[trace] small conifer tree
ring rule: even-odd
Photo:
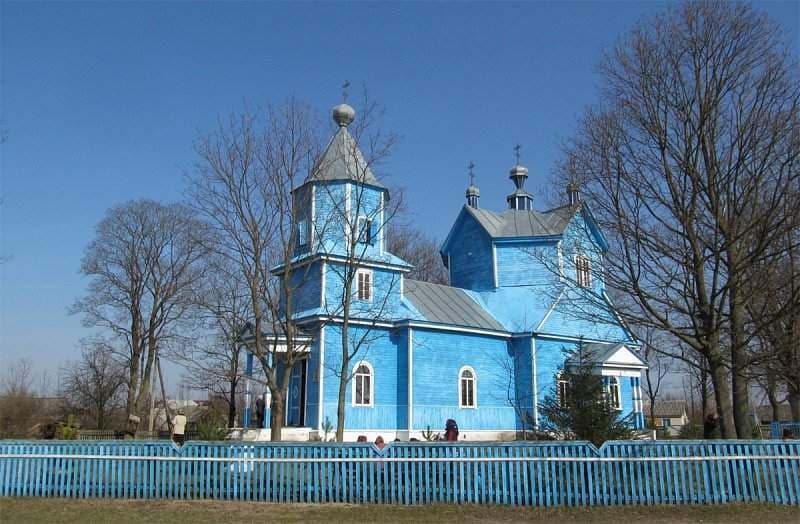
[[[553,389],[540,406],[542,418],[540,429],[566,440],[587,440],[598,446],[608,440],[622,440],[631,438],[632,416],[621,417],[619,410],[612,406],[605,387],[602,376],[596,373],[590,360],[590,354],[585,343],[580,342],[573,351],[565,350],[566,358],[565,368],[557,375]],[[563,384],[560,389],[559,382]]]

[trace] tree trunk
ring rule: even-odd
[[[285,405],[284,398],[282,398],[283,392],[280,388],[273,390],[270,387],[272,396],[271,403],[270,423],[271,433],[271,442],[278,442],[282,440],[282,432],[284,419],[285,415],[284,410]]]
[[[733,412],[736,433],[739,439],[748,439],[752,438],[753,429],[752,424],[752,412],[749,399],[749,378],[747,374],[749,359],[747,354],[746,339],[744,331],[744,308],[742,304],[738,284],[734,282],[730,285],[729,296],[731,352],[731,369]],[[730,264],[736,264],[736,259],[729,255]]]
[[[707,358],[717,407],[717,413],[719,417],[718,423],[722,439],[731,439],[736,438],[736,432],[733,421],[733,408],[731,403],[730,388],[726,369],[719,353]]]
[[[699,374],[700,380],[699,385],[699,389],[701,405],[701,419],[705,417],[710,411],[710,403],[708,381],[708,373],[703,367]]]
[[[236,394],[237,380],[231,380],[229,384],[230,385],[229,396],[228,424],[228,427],[231,428],[235,427],[236,421],[236,415],[237,411],[236,406]]]
[[[349,362],[350,358],[348,338],[349,328],[348,303],[345,307],[344,319],[341,330],[342,358],[339,381],[337,409],[336,438],[337,442],[344,442],[345,415],[346,399],[349,370]]]
[[[131,359],[129,370],[128,389],[126,403],[126,418],[132,415],[136,415],[136,392],[138,388],[139,360],[139,355],[134,355]]]
[[[790,406],[792,419],[795,422],[800,422],[800,390],[794,389],[796,388],[791,388],[788,395],[788,401]]]
[[[344,440],[345,402],[338,402],[337,407],[337,416],[336,435],[335,437],[337,442],[343,442]],[[339,398],[346,398],[347,382],[344,376],[340,378],[338,393]]]

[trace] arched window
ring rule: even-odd
[[[613,409],[622,410],[620,387],[619,381],[617,377],[608,377],[607,388],[608,400],[610,404]]]
[[[477,404],[476,377],[474,370],[470,367],[463,367],[459,372],[459,408],[475,408]]]
[[[369,407],[373,405],[374,382],[373,379],[373,368],[368,362],[361,362],[356,365],[353,380],[353,406],[365,406]]]
[[[557,395],[559,407],[563,408],[567,407],[569,384],[568,380],[563,373],[559,373],[557,380]]]

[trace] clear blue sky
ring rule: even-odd
[[[293,94],[325,111],[340,101],[341,83],[347,78],[356,86],[367,83],[373,97],[387,107],[385,126],[403,137],[386,167],[396,185],[407,187],[407,199],[418,226],[443,239],[463,202],[467,162],[474,161],[484,207],[501,209],[512,186],[506,175],[514,160],[512,146],[519,141],[534,195],[540,191],[557,157],[559,141],[569,135],[581,110],[597,98],[595,66],[603,51],[640,19],[664,8],[663,2],[594,2],[462,4],[292,3],[58,3],[4,2],[0,4],[1,124],[9,138],[0,148],[0,254],[13,257],[0,267],[0,363],[26,355],[51,372],[77,353],[77,341],[88,332],[66,310],[84,291],[86,282],[78,273],[81,256],[106,208],[118,202],[143,197],[165,200],[181,198],[182,171],[193,166],[192,140],[211,127],[218,115],[241,109],[243,102],[278,102]],[[782,24],[797,50],[800,15],[797,1],[756,3]]]

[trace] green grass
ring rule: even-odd
[[[439,505],[408,507],[403,506],[353,505],[314,505],[298,504],[284,505],[249,502],[130,500],[95,499],[85,500],[30,498],[0,498],[0,523],[109,523],[118,524],[160,522],[202,524],[231,524],[239,522],[371,522],[444,523],[487,522],[579,523],[588,522],[622,524],[639,522],[651,524],[693,522],[716,523],[765,523],[800,522],[800,509],[794,507],[763,505],[616,507],[543,509],[464,505]]]

